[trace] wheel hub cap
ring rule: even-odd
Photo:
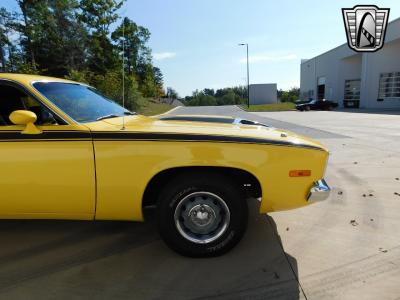
[[[230,221],[230,214],[229,209],[224,200],[217,195],[207,192],[197,192],[186,196],[179,202],[175,210],[174,218],[176,227],[181,235],[188,240],[197,243],[208,243],[213,241],[220,237],[226,230]]]

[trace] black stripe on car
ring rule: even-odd
[[[24,134],[19,131],[6,131],[0,131],[0,142],[18,142],[41,141],[85,141],[93,139],[95,141],[149,141],[184,142],[207,142],[230,143],[258,144],[280,146],[286,146],[323,150],[320,147],[306,144],[298,144],[287,141],[267,139],[247,137],[214,135],[196,134],[157,133],[133,132],[93,132],[71,131],[45,131],[40,134]]]
[[[139,140],[144,141],[148,140],[155,141],[168,141],[191,142],[222,142],[235,143],[258,144],[285,146],[290,146],[322,150],[320,147],[306,144],[298,144],[287,141],[267,139],[247,137],[214,135],[194,134],[157,133],[130,132],[92,132],[94,141],[103,141],[126,140],[136,141]]]
[[[69,141],[92,140],[91,132],[79,131],[44,131],[39,134],[25,134],[20,131],[3,130],[5,131],[0,131],[0,142],[14,142],[44,141],[58,141],[60,140],[65,141]]]

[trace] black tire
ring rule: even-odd
[[[305,110],[304,108],[305,111],[310,111],[311,107],[310,109],[310,106],[305,106]]]
[[[244,195],[241,191],[240,186],[228,177],[221,174],[216,174],[212,172],[199,172],[197,173],[187,173],[179,175],[169,181],[160,192],[158,202],[157,213],[159,232],[162,238],[169,247],[182,255],[192,257],[210,257],[222,255],[232,249],[241,239],[246,231],[248,216],[248,212],[247,203]],[[177,212],[180,212],[179,207],[182,207],[182,201],[189,201],[191,195],[197,195],[201,192],[206,192],[220,197],[229,209],[227,214],[221,214],[224,221],[214,221],[214,225],[224,223],[224,231],[220,231],[220,237],[216,233],[213,241],[201,243],[189,240],[184,234],[189,235],[193,233],[189,229],[185,227],[182,217],[176,218]],[[185,211],[186,208],[182,208],[183,214],[187,213],[186,217],[190,221],[197,216],[194,210],[194,217],[189,212],[189,208]],[[195,201],[207,201],[201,197],[197,197]],[[199,239],[211,235],[204,235],[198,234]],[[229,225],[225,222],[229,213]],[[181,232],[183,226],[186,231]],[[183,224],[178,226],[176,223]],[[192,207],[191,211],[196,207]]]

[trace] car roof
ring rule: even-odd
[[[12,73],[0,73],[0,79],[2,79],[14,81],[28,85],[32,83],[32,82],[39,81],[59,82],[78,83],[73,81],[59,78],[45,76],[37,75],[22,74]]]

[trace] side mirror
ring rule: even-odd
[[[26,125],[26,128],[21,132],[24,134],[39,134],[43,132],[35,126],[34,122],[36,122],[37,118],[36,114],[30,111],[24,110],[15,110],[17,111],[13,111],[10,115],[9,118],[12,123],[16,125]]]

